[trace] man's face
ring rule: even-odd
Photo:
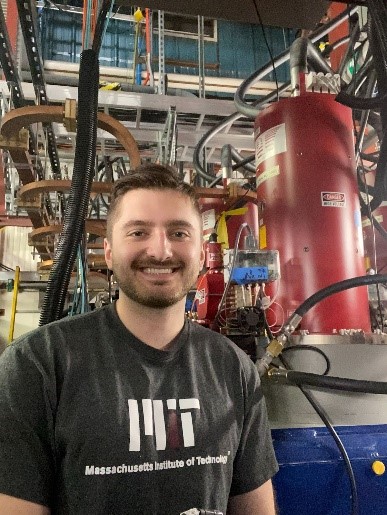
[[[201,221],[189,198],[172,190],[153,190],[140,189],[127,192],[121,199],[113,224],[111,241],[105,240],[105,256],[108,267],[113,270],[122,294],[137,303],[154,308],[164,308],[175,304],[184,298],[195,282],[204,262]]]

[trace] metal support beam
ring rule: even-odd
[[[46,90],[46,86],[44,78],[44,71],[39,49],[39,39],[37,27],[37,11],[35,3],[30,0],[17,0],[17,4],[21,27],[23,35],[29,64],[33,83],[35,88],[37,101],[38,105],[49,105]],[[51,123],[43,124],[46,133],[47,143],[47,149],[53,174],[60,177],[61,173],[59,160],[53,128]]]
[[[204,17],[199,15],[198,18],[198,52],[199,74],[199,98],[205,98],[205,65],[204,42]]]
[[[164,24],[164,11],[158,11],[158,28],[159,34],[158,38],[159,46],[159,74],[158,93],[164,95],[166,94],[166,84],[165,63],[165,55],[164,34],[165,36],[164,29],[165,29]]]

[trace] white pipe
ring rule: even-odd
[[[239,79],[223,77],[219,77],[205,76],[206,90],[211,91],[227,92],[234,93],[241,83],[243,79]],[[79,64],[58,61],[46,60],[44,63],[44,69],[52,75],[58,74],[62,77],[66,75],[79,75]],[[168,85],[173,88],[188,89],[199,89],[199,77],[194,75],[189,75],[172,73],[168,75]],[[112,82],[122,82],[127,81],[133,78],[133,70],[124,68],[100,66],[100,76],[103,80],[108,79]],[[275,83],[270,81],[259,81],[250,88],[252,94],[259,95],[265,95],[273,91],[276,87]],[[157,71],[154,75],[156,81],[159,79]],[[143,79],[146,75],[146,71],[142,71]]]

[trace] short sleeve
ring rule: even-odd
[[[12,496],[47,506],[51,504],[55,471],[54,454],[54,421],[53,400],[48,393],[46,386],[46,372],[43,364],[38,364],[35,356],[27,353],[22,343],[15,343],[4,351],[0,358],[0,493]]]
[[[247,371],[246,386],[246,409],[240,441],[237,453],[234,462],[233,479],[230,492],[230,496],[239,495],[254,490],[263,484],[273,476],[278,470],[278,465],[275,457],[267,414],[265,399],[263,395],[260,380],[254,366],[252,364]]]

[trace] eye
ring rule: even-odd
[[[144,231],[140,230],[136,230],[134,231],[130,231],[132,232],[128,233],[128,236],[138,238],[143,237],[146,233]]]
[[[173,237],[177,239],[181,239],[188,238],[189,236],[189,234],[185,231],[174,231],[172,234]]]

